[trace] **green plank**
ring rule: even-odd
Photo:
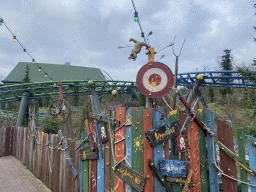
[[[179,154],[175,154],[174,151],[174,139],[171,139],[170,142],[170,159],[173,160],[179,160]],[[169,116],[170,123],[174,122],[179,120],[179,112],[176,110],[173,111],[169,113],[170,117]],[[175,192],[179,192],[181,191],[180,184],[178,184],[174,183],[173,185],[172,183],[172,191]]]
[[[238,148],[239,150],[238,155],[239,153],[239,159],[242,163],[246,163],[245,150],[245,134],[243,129],[237,129]],[[240,175],[241,181],[243,181],[247,183],[247,171],[243,168],[240,165]],[[248,186],[245,184],[241,183],[241,192],[248,192]]]
[[[208,191],[209,187],[209,178],[207,172],[208,163],[207,160],[207,150],[206,141],[206,137],[202,129],[202,128],[199,127],[199,145],[200,161],[200,165],[201,183],[201,192]],[[205,110],[203,109],[199,109],[198,112],[199,119],[204,123],[206,123],[206,119]]]
[[[133,142],[132,157],[132,168],[139,173],[143,175],[144,173],[144,151],[143,130],[143,108],[141,107],[138,108],[132,110],[132,128],[133,132],[132,133]],[[134,190],[135,192],[138,190]]]

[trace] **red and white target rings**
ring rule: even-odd
[[[172,86],[173,86],[173,76],[172,72],[169,67],[162,63],[158,62],[150,62],[142,67],[139,71],[137,75],[137,79],[136,80],[138,89],[139,89],[142,94],[149,98],[160,98],[164,96],[170,91]]]

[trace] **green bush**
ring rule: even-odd
[[[46,116],[42,121],[42,130],[44,133],[48,133],[57,134],[59,129],[60,129],[60,125],[59,124],[52,121],[49,116]]]

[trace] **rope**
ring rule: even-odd
[[[176,106],[178,106],[178,108],[182,110],[182,109],[176,102]],[[172,101],[173,101],[173,98],[168,94],[167,94]],[[177,89],[178,88],[171,88],[173,89],[177,90],[175,91],[178,92]]]
[[[249,186],[254,187],[256,188],[256,185],[251,184],[247,182],[242,181],[226,174],[221,169],[217,164],[215,154],[216,156],[215,151],[215,146],[214,148],[215,144],[214,139],[214,135],[212,135],[213,150],[214,164],[217,169],[218,169],[220,174],[225,176],[229,178],[238,182],[240,182]]]
[[[170,108],[170,106],[167,102],[163,96],[162,98],[168,107],[172,110],[173,110],[171,106]]]

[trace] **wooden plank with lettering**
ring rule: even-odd
[[[251,136],[247,136],[248,148],[249,162],[249,166],[250,166],[252,170],[256,172],[256,148],[254,144],[255,142],[256,144],[256,138],[255,138]],[[250,182],[252,185],[256,185],[256,177],[253,177],[251,174],[250,177]],[[256,188],[255,187],[251,187],[251,192],[256,192]]]
[[[132,110],[133,108],[131,107],[127,109],[126,114],[126,123],[128,126],[127,125],[125,129],[126,129],[125,133],[126,137],[126,160],[125,164],[128,166],[132,166],[132,153],[133,143],[132,130],[133,132],[132,125]],[[127,192],[132,192],[132,190],[133,190],[131,186],[127,184],[125,184],[125,188]]]
[[[179,152],[183,152],[189,149],[189,146],[188,139],[187,135],[181,135],[175,138],[175,154],[178,154]]]
[[[170,142],[170,159],[173,160],[179,160],[179,154],[175,154],[175,144],[174,139],[171,139]],[[169,113],[170,117],[169,116],[170,123],[171,123],[179,121],[179,113],[181,113],[176,110],[175,110],[173,111],[172,111]],[[174,183],[172,185],[172,191],[180,191],[181,187],[180,189],[180,184]]]
[[[186,177],[187,163],[186,161],[171,160],[167,159],[164,159],[159,161],[160,169],[160,171],[163,176],[174,177],[180,178],[181,177]]]
[[[153,159],[153,149],[150,145],[149,141],[146,139],[144,139],[144,150],[145,148],[146,152],[144,152],[144,175],[147,177],[145,187],[144,186],[145,191],[149,192],[153,192],[154,190],[153,169],[149,169],[149,166],[148,159]],[[145,133],[150,130],[152,129],[152,109],[150,108],[143,110],[143,134],[145,137]]]
[[[199,142],[199,134],[198,129],[199,129],[198,125],[195,121],[191,121],[189,125],[189,129],[190,153],[190,165],[193,172],[192,177],[192,182],[195,182],[196,186],[190,190],[193,192],[197,192],[201,191],[201,184],[200,165],[200,161]]]
[[[171,135],[169,134],[168,133],[165,126],[163,126],[159,127],[159,128],[148,131],[145,133],[147,138],[150,143],[151,146],[154,147],[157,145],[161,144],[168,141],[170,138],[171,140]]]
[[[119,129],[120,128],[116,126],[115,129],[115,161],[116,163],[123,160],[125,157],[125,126]],[[121,125],[122,125],[125,123],[126,119],[126,109],[125,107],[121,107],[117,109],[116,110],[116,119],[119,120]],[[116,172],[113,174],[115,175],[114,180],[114,192],[126,191],[125,190],[125,184],[116,176]],[[124,163],[123,161],[122,163]]]
[[[159,160],[163,159],[164,154],[163,153],[164,150],[163,145],[158,145],[153,148],[153,162],[157,169],[159,170]],[[161,121],[161,115],[158,110],[152,109],[152,128],[155,129],[156,129],[162,126]],[[161,181],[158,180],[156,175],[154,175],[154,190],[157,191],[164,191],[165,188],[164,187],[161,182]]]
[[[115,168],[116,176],[121,180],[127,184],[131,186],[138,191],[142,192],[144,189],[145,182],[146,178],[145,176],[137,172],[131,168],[121,163]]]
[[[217,120],[217,128],[218,140],[224,145],[231,151],[234,152],[234,147],[232,129],[230,123],[227,121]],[[236,178],[237,174],[236,168],[236,164],[234,160],[230,157],[220,148],[220,165],[221,171],[222,169],[224,173],[235,178]],[[222,176],[222,181],[223,191],[236,192],[238,191],[238,186],[237,181],[227,178],[229,177]]]

